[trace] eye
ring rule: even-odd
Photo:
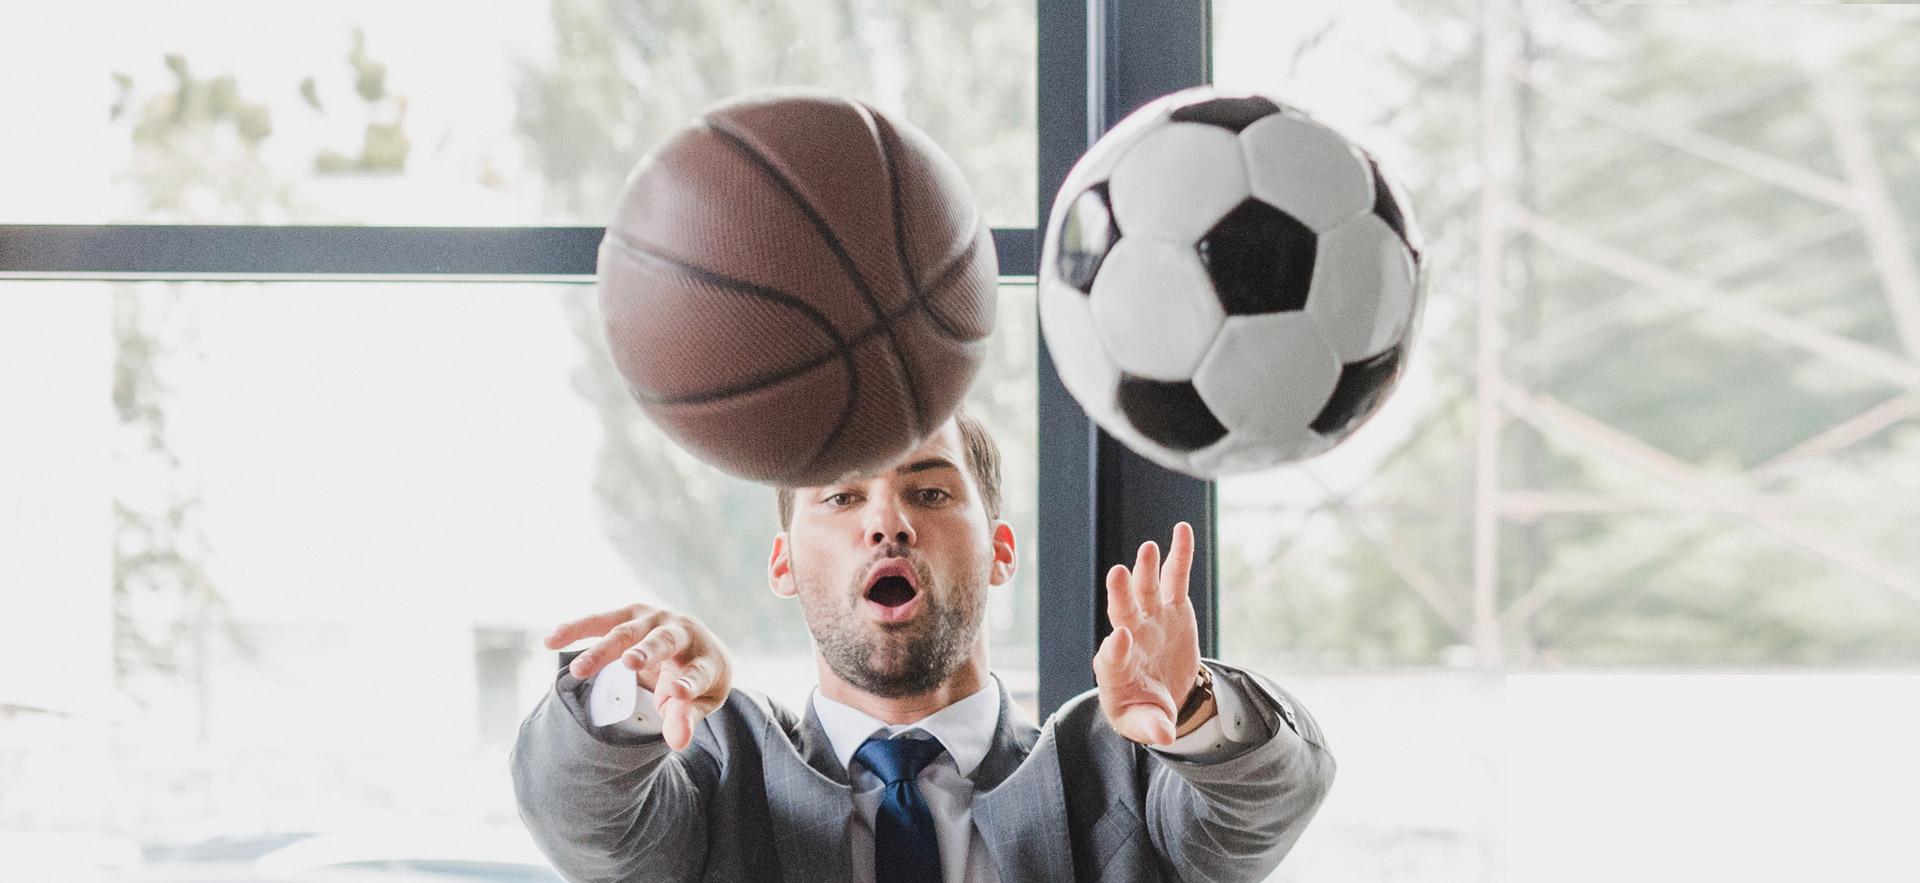
[[[929,504],[938,504],[951,498],[951,494],[940,488],[924,488],[915,492],[921,502]]]
[[[832,494],[826,497],[824,501],[827,505],[838,508],[849,504],[856,494],[842,491]],[[844,502],[841,498],[845,498]]]

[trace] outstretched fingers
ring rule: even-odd
[[[1139,606],[1134,596],[1131,573],[1125,565],[1116,564],[1108,570],[1106,581],[1107,597],[1107,616],[1110,622],[1117,626],[1131,624],[1138,621],[1139,613]]]
[[[1175,525],[1168,556],[1161,574],[1160,585],[1162,603],[1169,606],[1177,606],[1188,602],[1189,578],[1195,552],[1194,547],[1195,542],[1192,528],[1189,523],[1182,521]]]
[[[571,674],[583,680],[593,677],[605,666],[620,658],[626,650],[643,641],[667,616],[661,611],[648,611],[636,619],[625,621],[605,630],[603,639],[575,657],[570,664]]]
[[[661,718],[662,737],[675,751],[689,746],[697,723],[725,703],[731,684],[730,666],[722,642],[695,619],[644,604],[632,604],[622,608],[562,623],[543,640],[547,646],[557,650],[578,639],[599,637],[587,650],[575,655],[569,664],[570,674],[584,681],[596,676],[615,660],[637,673],[639,683],[648,690]]]
[[[1160,575],[1160,551],[1157,543],[1150,540],[1141,545],[1137,553],[1136,563],[1133,571],[1134,593],[1143,616],[1152,616],[1164,605],[1159,591]]]
[[[623,661],[631,668],[637,671],[644,670],[650,662],[676,659],[690,644],[691,636],[684,626],[676,622],[666,622],[655,627],[642,639],[623,653]]]
[[[685,748],[691,742],[692,728],[695,720],[692,714],[693,708],[690,698],[679,695],[676,686],[682,682],[682,666],[677,662],[670,660],[662,663],[653,696],[662,720],[662,734],[669,747],[677,751]]]
[[[558,650],[581,638],[602,636],[621,623],[636,619],[650,612],[651,608],[641,604],[631,604],[615,610],[595,614],[561,623],[542,641],[548,649]]]

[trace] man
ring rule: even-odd
[[[1143,543],[1133,569],[1116,564],[1105,581],[1114,629],[1092,661],[1098,687],[1068,702],[1039,729],[1020,714],[989,669],[983,623],[988,588],[1008,584],[1015,570],[1015,536],[999,515],[998,453],[984,427],[963,412],[894,466],[855,481],[778,493],[783,532],[774,538],[767,574],[774,594],[799,600],[813,641],[819,682],[802,717],[755,693],[732,689],[726,651],[712,632],[688,617],[640,604],[563,624],[545,642],[556,650],[584,637],[601,639],[571,660],[522,727],[510,761],[521,816],[554,865],[572,880],[965,883],[1086,880],[1137,881],[1263,880],[1291,848],[1328,791],[1336,768],[1317,724],[1293,697],[1264,677],[1200,657],[1195,617],[1186,593],[1194,542],[1189,525],[1177,524],[1164,566],[1156,543]],[[601,691],[636,677],[652,696],[597,724],[592,707]]]

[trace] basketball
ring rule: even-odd
[[[637,166],[599,248],[598,293],[611,357],[644,413],[686,451],[730,475],[780,486],[816,486],[875,471],[916,447],[958,409],[981,363],[995,316],[997,261],[991,236],[955,163],[922,131],[859,101],[824,95],[781,93],[735,99],[710,108]]]

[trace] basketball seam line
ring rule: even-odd
[[[928,431],[924,424],[924,405],[911,369],[890,321],[880,308],[878,298],[867,289],[863,289],[867,294],[876,322],[886,323],[886,331],[895,362],[908,394],[913,437],[920,438]],[[897,173],[892,159],[879,132],[880,120],[878,113],[859,101],[848,100],[850,107],[865,124],[879,163],[886,171],[891,188],[895,191],[894,211],[895,219],[896,252],[904,252],[904,242],[900,239],[903,228],[900,222]],[[913,300],[917,292],[913,287],[912,276],[903,269],[904,281],[908,282],[908,300]],[[847,269],[851,275],[855,270],[848,255]],[[856,285],[864,285],[864,278],[856,277]]]
[[[977,236],[960,254],[955,260],[937,274],[934,282],[928,285],[922,298],[929,317],[943,334],[951,340],[964,344],[973,344],[982,338],[965,338],[946,317],[942,316],[932,299],[931,294],[944,288],[960,270],[964,269],[970,262],[978,247]]]
[[[811,304],[784,292],[736,279],[655,253],[610,231],[606,241],[619,249],[642,260],[664,265],[696,279],[722,288],[757,297],[794,308],[820,328],[836,345],[835,349],[823,355],[808,371],[838,354],[846,364],[849,402],[853,401],[858,392],[858,372],[852,362],[852,349],[826,316]],[[709,401],[746,390],[710,391],[689,396],[664,396],[629,386],[634,394],[650,404],[675,405]]]
[[[851,268],[846,265],[846,257],[839,252],[835,238],[827,235],[819,228],[825,224],[786,179],[736,133],[707,119],[702,120],[705,125],[772,180],[815,226],[815,231],[842,262],[843,272],[847,272],[852,282]],[[843,357],[848,363],[846,367],[850,380],[849,395],[832,429],[806,460],[798,472],[807,473],[821,459],[843,433],[850,422],[858,400],[858,372],[850,351],[842,350]],[[869,295],[868,299],[871,310],[873,301]]]
[[[900,178],[893,157],[887,148],[885,135],[891,133],[891,127],[886,125],[880,116],[860,102],[851,102],[865,111],[869,119],[879,159],[887,174],[890,192],[896,256],[909,299],[917,300],[922,293],[906,252],[906,227]],[[926,421],[922,403],[915,394],[910,403],[913,412],[914,436],[920,437]],[[896,352],[901,358],[902,375],[910,374],[910,368],[904,363],[904,355]],[[930,307],[927,313],[931,319],[935,313]]]
[[[833,254],[851,283],[866,302],[875,319],[880,320],[883,314],[876,297],[825,220],[778,168],[737,133],[709,119],[705,121],[711,130],[718,134],[738,152],[761,170],[787,197],[808,220],[821,240]],[[834,430],[801,470],[808,471],[825,453],[844,430],[852,415],[856,401],[849,400]],[[884,330],[910,397],[917,403],[917,391],[905,366],[897,338],[889,325]]]
[[[666,405],[695,404],[720,399],[780,383],[811,371],[839,356],[847,365],[849,373],[853,373],[852,356],[854,351],[880,333],[882,323],[877,321],[851,337],[843,336],[810,304],[782,291],[729,277],[658,253],[610,233],[610,240],[615,247],[637,258],[661,265],[717,287],[743,294],[759,297],[800,309],[834,341],[834,347],[797,365],[769,374],[761,375],[726,388],[670,396],[636,389],[633,393],[648,403]],[[910,301],[887,317],[895,321],[918,308],[926,307],[931,315],[931,305],[923,298]],[[977,343],[955,337],[957,341],[968,344]]]
[[[951,340],[965,344],[974,342],[962,336],[931,300],[929,293],[940,289],[950,278],[976,252],[978,245],[978,234],[969,236],[964,247],[945,267],[935,274],[935,282],[922,288],[919,284],[906,251],[905,218],[900,180],[884,139],[880,142],[882,158],[887,161],[894,213],[897,257],[903,274],[908,283],[910,298],[924,299],[928,316],[938,330]],[[898,141],[897,131],[878,114],[873,113],[875,123]],[[974,219],[965,227],[969,230],[976,230],[978,223],[976,210]]]

